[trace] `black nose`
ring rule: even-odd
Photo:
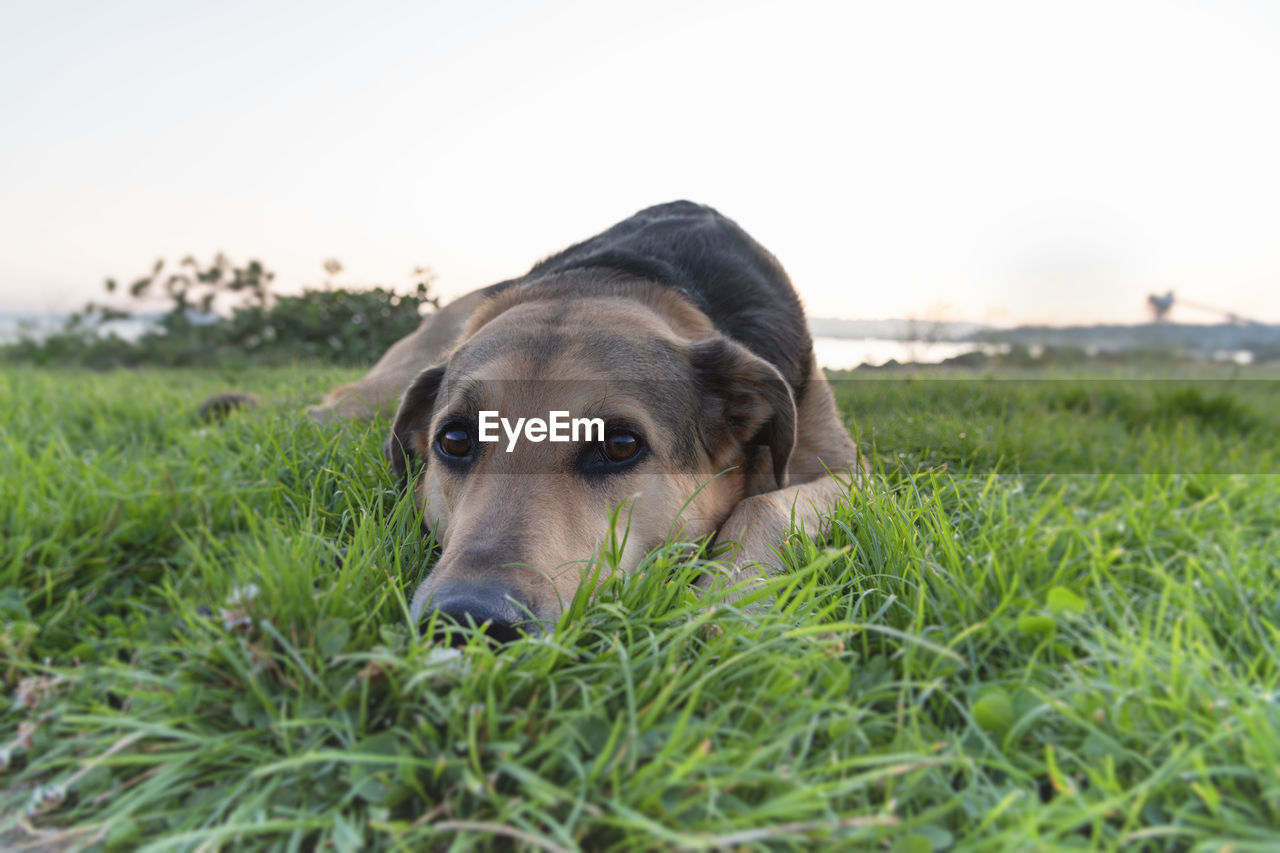
[[[510,589],[495,584],[486,584],[478,587],[461,587],[452,584],[433,597],[425,614],[428,620],[433,612],[439,614],[435,622],[435,640],[455,646],[466,644],[469,633],[461,628],[481,629],[496,642],[504,643],[514,640],[526,633],[535,633],[535,623],[525,608],[520,605]]]

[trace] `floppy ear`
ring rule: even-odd
[[[796,409],[791,388],[776,368],[741,345],[722,336],[694,344],[691,348],[691,360],[701,407],[700,430],[704,444],[714,464],[724,466],[741,463],[746,474],[747,496],[782,488],[786,485],[787,464],[795,443]],[[763,468],[762,452],[771,464],[771,478]]]
[[[384,452],[398,478],[403,478],[411,462],[416,456],[413,435],[428,426],[433,411],[436,396],[445,371],[444,364],[421,371],[403,395],[394,419],[391,433],[384,446]]]

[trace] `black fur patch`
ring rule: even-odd
[[[720,332],[774,365],[792,388],[797,404],[802,400],[811,365],[812,342],[798,296],[778,260],[731,220],[709,207],[686,201],[678,201],[647,208],[596,236],[537,263],[519,284],[534,285],[537,279],[552,281],[561,274],[580,270],[607,269],[677,288],[710,318]]]

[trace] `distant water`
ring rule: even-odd
[[[892,360],[902,363],[938,363],[949,358],[977,351],[992,356],[1009,352],[1009,345],[971,342],[936,342],[895,340],[870,338],[862,339],[823,337],[814,337],[815,352],[820,366],[830,369],[850,369],[864,364],[878,366]]]
[[[23,338],[40,339],[51,333],[60,330],[67,319],[67,315],[49,314],[24,314],[0,312],[0,344],[11,343]],[[106,328],[117,335],[128,340],[135,339],[148,329],[154,327],[153,319],[146,318],[132,318],[113,321]]]
[[[823,337],[814,337],[814,347],[820,366],[830,369],[852,369],[861,365],[880,366],[891,360],[901,363],[935,364],[951,358],[974,352],[980,352],[988,356],[1007,354],[1012,348],[1006,343],[966,342],[955,341],[936,342],[897,340],[869,338],[863,339]],[[1254,361],[1254,354],[1250,350],[1230,349],[1216,349],[1208,351],[1183,353],[1209,361],[1247,365]],[[1033,359],[1045,350],[1042,345],[1033,344],[1026,348]],[[1090,356],[1098,355],[1103,351],[1097,346],[1084,346],[1083,350]],[[1108,352],[1122,352],[1125,347],[1113,347]]]

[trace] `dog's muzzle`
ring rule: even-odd
[[[433,591],[427,590],[425,584],[417,589],[409,612],[414,625],[419,625],[437,613],[435,639],[455,646],[465,644],[470,633],[459,628],[480,629],[496,642],[505,643],[526,635],[536,636],[541,633],[542,625],[519,600],[514,589],[492,581],[477,583],[452,581]]]

